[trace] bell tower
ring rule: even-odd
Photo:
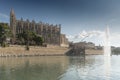
[[[11,9],[10,14],[10,26],[12,33],[12,39],[11,40],[13,45],[15,43],[16,39],[16,19],[15,14],[13,9]]]

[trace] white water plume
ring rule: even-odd
[[[104,69],[106,77],[105,78],[106,80],[110,80],[110,77],[111,73],[110,75],[111,70],[110,72],[111,68],[111,52],[110,39],[110,31],[108,26],[105,31],[104,42],[104,66],[105,68]]]
[[[110,34],[109,27],[107,27],[105,31],[104,42],[104,56],[111,56],[111,52],[110,39]]]

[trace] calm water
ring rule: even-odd
[[[120,78],[120,56],[113,56],[111,57],[111,61],[108,61],[107,64],[104,62],[104,56],[98,55],[92,55],[90,56],[86,56],[85,58],[77,57],[57,56],[47,56],[37,57],[15,58],[0,58],[0,80],[119,80]]]

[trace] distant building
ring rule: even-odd
[[[63,37],[61,33],[61,25],[59,24],[60,25],[55,25],[51,24],[51,25],[47,23],[39,22],[41,23],[37,23],[33,20],[31,23],[29,20],[24,21],[21,17],[21,20],[17,20],[14,12],[13,9],[12,9],[10,13],[10,27],[12,31],[13,36],[12,41],[13,45],[16,41],[16,34],[22,33],[24,33],[22,32],[27,30],[35,32],[37,34],[41,35],[43,37],[44,41],[46,44],[59,45],[64,44],[62,43],[66,44],[67,40],[68,41],[65,36]]]
[[[80,42],[78,43],[74,43],[75,45],[81,47],[85,47],[85,49],[95,49],[95,44],[91,42]]]
[[[85,48],[90,49],[95,49],[95,44],[91,42],[87,42],[89,43],[86,43]]]
[[[99,45],[100,46],[95,46],[95,49],[98,50],[102,50],[103,48],[103,46]]]

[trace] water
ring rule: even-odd
[[[109,66],[104,64],[104,56],[102,55],[90,55],[92,56],[87,56],[84,58],[80,57],[76,57],[58,56],[47,56],[35,57],[17,58],[0,58],[0,80],[119,80],[120,78],[120,56],[113,56],[111,57],[110,68]]]
[[[107,76],[106,80],[110,80],[110,78],[111,72],[110,74],[111,70],[111,52],[110,39],[110,34],[109,27],[107,27],[105,33],[105,35],[104,40],[105,38],[104,45],[104,66],[105,68],[104,69],[105,73],[104,71],[105,76]]]

